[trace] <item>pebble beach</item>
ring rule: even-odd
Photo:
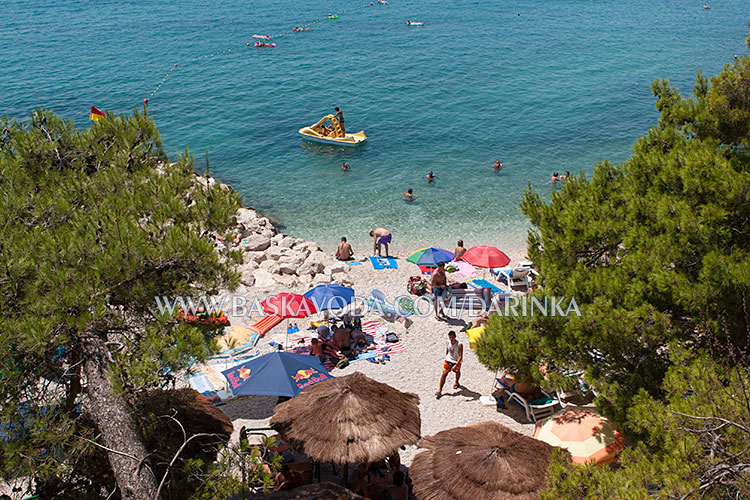
[[[388,362],[374,363],[363,360],[353,362],[343,369],[334,369],[331,375],[340,376],[358,371],[373,379],[390,385],[402,391],[416,393],[420,399],[422,436],[432,435],[443,430],[493,420],[526,435],[533,435],[534,425],[527,420],[521,407],[513,404],[504,410],[482,405],[480,397],[491,393],[495,373],[480,364],[466,334],[460,331],[468,317],[466,310],[461,316],[449,321],[436,320],[433,314],[410,316],[411,322],[389,321],[374,314],[365,315],[363,321],[378,319],[384,327],[398,335],[406,351],[391,354]],[[278,232],[268,219],[251,208],[241,208],[237,215],[237,236],[233,242],[217,241],[217,248],[240,249],[243,254],[243,264],[238,267],[242,283],[237,290],[223,292],[227,297],[240,295],[250,302],[281,292],[304,293],[317,284],[336,283],[352,287],[358,297],[367,297],[373,289],[382,290],[390,301],[407,293],[406,287],[410,276],[420,275],[418,267],[405,259],[410,253],[431,243],[415,244],[410,252],[401,250],[405,245],[399,245],[393,253],[399,268],[375,270],[367,258],[371,254],[373,246],[354,248],[355,258],[362,262],[357,265],[347,265],[334,259],[335,249],[322,250],[317,244]],[[277,397],[261,396],[248,396],[231,399],[220,408],[232,420],[234,427],[233,441],[237,440],[242,425],[251,428],[267,427],[277,401]],[[448,331],[457,331],[457,340],[464,345],[464,356],[459,389],[453,389],[454,376],[449,374],[441,399],[435,396],[442,370]],[[288,321],[296,323],[302,335],[316,317],[284,321],[260,339],[257,346],[261,354],[273,351],[272,342],[284,344]],[[523,244],[502,248],[515,264],[525,259]],[[259,316],[229,316],[233,326],[248,326],[258,320]],[[418,449],[412,445],[402,452],[402,463],[409,465]],[[465,279],[454,275],[457,280]]]

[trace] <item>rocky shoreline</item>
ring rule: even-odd
[[[284,289],[308,288],[320,284],[336,283],[350,287],[353,283],[348,276],[348,266],[331,255],[325,253],[317,243],[286,235],[278,230],[271,219],[251,207],[240,207],[235,214],[235,224],[231,242],[217,235],[213,235],[218,250],[222,253],[229,251],[240,251],[242,255],[242,263],[236,268],[240,276],[241,286],[234,293],[240,295],[248,294],[250,286],[255,291],[269,292]],[[204,185],[210,185],[219,181],[196,174],[196,181]],[[230,190],[230,186],[220,183],[221,187]]]

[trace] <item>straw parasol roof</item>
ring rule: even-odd
[[[554,447],[509,429],[495,422],[486,422],[472,426],[450,429],[422,439],[418,445],[427,449],[414,457],[410,470],[415,496],[420,500],[525,500],[538,499],[540,491],[546,486],[545,474]]]
[[[341,464],[358,461],[373,462],[394,454],[403,445],[415,444],[420,439],[421,419],[418,407],[419,398],[416,394],[402,392],[390,386],[370,379],[358,371],[348,375],[317,383],[307,388],[294,398],[278,405],[269,424],[295,449],[307,455],[313,460],[324,462],[330,461]]]
[[[298,487],[292,490],[257,495],[253,497],[253,500],[367,500],[363,497],[345,488],[329,482]]]

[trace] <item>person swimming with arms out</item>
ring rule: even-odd
[[[492,168],[497,172],[498,172],[505,167],[504,166],[498,159],[493,163]]]
[[[414,189],[410,188],[404,193],[399,193],[404,196],[403,200],[407,202],[414,202],[418,197],[417,195],[413,194],[413,190]]]
[[[554,172],[550,179],[550,183],[554,183],[553,184],[559,181],[560,181],[564,180],[559,176],[558,172]]]
[[[344,173],[350,170],[350,166],[348,163],[344,162],[341,168]]]
[[[425,177],[427,180],[428,184],[432,183],[435,179],[439,178],[432,172],[434,171],[429,171]]]

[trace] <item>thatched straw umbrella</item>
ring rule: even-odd
[[[319,483],[300,487],[293,490],[256,495],[252,500],[368,500],[341,486],[331,483]]]
[[[307,388],[294,398],[277,406],[270,424],[293,448],[320,462],[332,462],[346,465],[352,462],[374,462],[397,453],[399,448],[404,445],[414,444],[420,439],[421,419],[418,406],[419,398],[416,394],[402,392],[388,385],[373,380],[358,372],[318,383]]]
[[[418,446],[429,449],[416,455],[409,470],[414,486],[414,493],[419,500],[525,500],[538,499],[540,491],[545,487],[545,474],[554,447],[530,437],[520,434],[494,422],[487,422],[473,426],[450,429],[422,439]]]

